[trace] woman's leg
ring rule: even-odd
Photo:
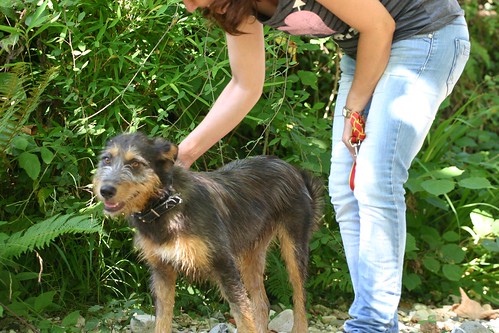
[[[330,192],[342,236],[355,294],[355,298],[350,310],[351,320],[345,324],[346,332],[376,332],[397,331],[397,309],[401,292],[402,271],[406,232],[404,185],[408,177],[408,169],[422,145],[442,101],[451,91],[462,71],[469,55],[468,33],[464,19],[460,18],[447,26],[431,34],[417,36],[394,44],[388,66],[377,86],[367,110],[366,138],[361,147],[357,159],[357,166],[354,193],[348,187],[348,177],[352,160],[342,142],[343,120],[340,115],[349,87],[355,66],[355,61],[347,56],[342,59],[342,75],[333,130],[333,145],[330,181]]]

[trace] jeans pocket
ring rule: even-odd
[[[447,81],[447,97],[451,93],[453,89],[459,78],[463,72],[465,66],[469,58],[470,54],[471,45],[469,41],[465,39],[455,39],[455,51],[452,66]]]

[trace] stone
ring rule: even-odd
[[[336,317],[332,315],[326,315],[321,318],[322,323],[327,324],[336,323],[338,321]]]
[[[236,333],[237,331],[234,326],[230,325],[232,324],[220,323],[222,324],[218,324],[209,331],[209,333]]]
[[[323,314],[321,315],[329,314],[333,311],[329,308],[323,305],[318,304],[313,306],[312,307],[312,311],[318,314]]]
[[[488,321],[490,322],[489,323],[489,328],[495,333],[499,333],[499,318]]]
[[[490,330],[488,329],[484,326],[478,321],[465,321],[458,327],[453,330],[452,333],[490,333]]]
[[[130,325],[131,331],[133,333],[147,333],[152,332],[154,331],[155,321],[155,316],[146,314],[142,315],[137,314],[132,317]]]
[[[282,333],[287,333],[291,332],[293,325],[293,312],[291,309],[287,309],[279,313],[274,319],[273,318],[269,324],[268,328],[277,332]]]
[[[411,321],[414,322],[418,322],[430,320],[435,320],[437,316],[435,312],[430,309],[426,308],[421,308],[419,309],[410,313]]]

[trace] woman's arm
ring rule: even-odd
[[[265,51],[263,31],[263,26],[253,17],[251,17],[238,29],[246,33],[238,36],[227,34],[226,37],[232,77],[230,81],[217,99],[209,112],[203,120],[179,145],[178,160],[185,168],[189,168],[191,164],[222,138],[238,125],[253,107],[261,96],[265,77]]]
[[[376,86],[388,63],[395,26],[395,22],[389,13],[379,0],[317,0],[324,6],[330,10],[339,18],[350,26],[359,31],[359,41],[356,62],[356,69],[352,85],[346,100],[346,107],[353,111],[363,111],[371,97]],[[348,142],[351,134],[351,126],[346,118],[343,136],[343,141],[347,146],[353,155],[353,149]]]

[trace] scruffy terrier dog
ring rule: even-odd
[[[293,290],[294,318],[293,333],[308,332],[306,315],[304,282],[306,278],[309,254],[309,241],[314,227],[322,214],[323,185],[321,181],[277,158],[262,156],[238,160],[212,172],[193,172],[176,165],[177,146],[160,138],[150,139],[141,133],[119,135],[109,141],[101,156],[99,165],[93,181],[95,194],[103,202],[105,213],[112,216],[124,215],[136,230],[135,242],[149,266],[152,276],[152,287],[156,303],[156,333],[171,332],[176,277],[179,272],[196,279],[207,279],[216,283],[229,304],[240,333],[267,333],[269,302],[264,289],[264,272],[267,248],[274,238],[278,238]]]

